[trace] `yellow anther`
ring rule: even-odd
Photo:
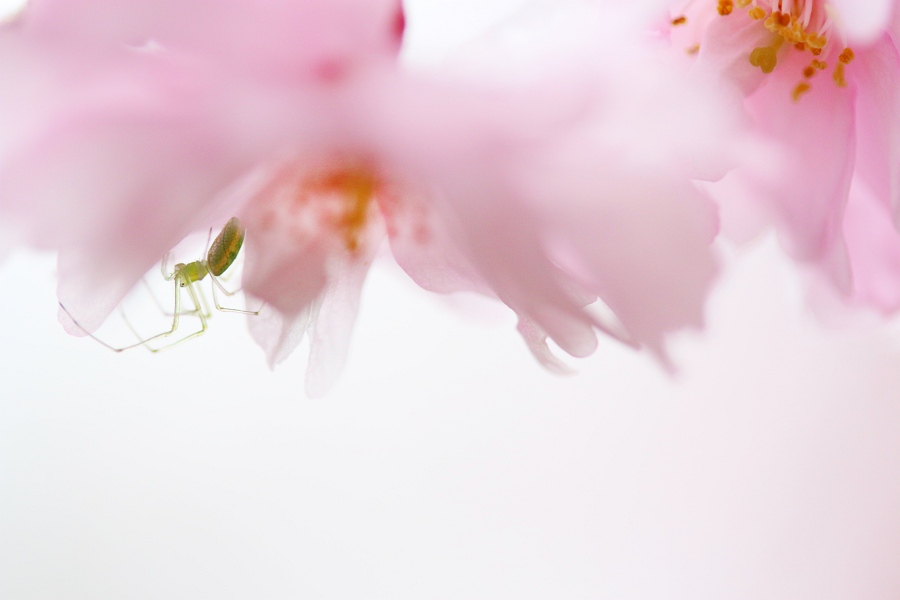
[[[751,53],[749,59],[752,65],[760,68],[765,73],[771,73],[777,64],[776,49],[771,46],[767,47],[756,47]]]
[[[818,31],[808,31],[805,27],[804,14],[809,17],[802,0],[791,3],[773,0],[767,9],[760,6],[753,0],[719,0],[719,14],[729,14],[735,3],[742,8],[748,8],[748,14],[753,20],[762,21],[765,28],[773,34],[773,42],[768,46],[754,48],[749,57],[750,63],[758,67],[765,73],[770,73],[777,67],[777,53],[784,42],[791,44],[797,51],[810,53],[814,59],[802,69],[803,79],[792,92],[792,97],[796,101],[810,90],[809,80],[814,77],[817,71],[825,70],[828,66],[824,61],[818,59],[829,42],[828,38]],[[847,86],[844,67],[854,59],[854,52],[848,47],[841,52],[838,61],[838,65],[833,72],[833,78],[836,85],[840,87]]]
[[[719,15],[724,16],[731,14],[733,10],[733,0],[718,0],[718,4],[717,9]]]
[[[824,48],[827,43],[827,39],[825,36],[812,34],[808,38],[807,43],[810,47],[816,49],[820,49]]]
[[[800,100],[801,96],[808,92],[811,88],[810,84],[806,82],[800,82],[794,89],[792,93],[792,101],[797,102]]]
[[[686,17],[682,15],[672,20],[671,23],[673,26],[677,26],[685,24],[687,21]]]
[[[845,78],[844,67],[846,63],[840,62],[836,65],[833,75],[833,79],[836,85],[842,88],[847,86],[847,82]]]
[[[700,44],[696,44],[686,49],[687,54],[692,55],[698,54],[700,50]]]

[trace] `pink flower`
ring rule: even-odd
[[[702,324],[703,301],[717,269],[709,245],[717,227],[712,206],[689,180],[704,170],[721,170],[725,155],[717,145],[728,136],[739,147],[738,129],[728,113],[722,114],[698,80],[696,89],[683,88],[681,79],[635,45],[630,56],[642,71],[596,70],[593,45],[531,72],[531,80],[502,88],[449,85],[391,71],[370,73],[342,96],[329,98],[329,109],[343,112],[325,121],[335,127],[324,139],[275,163],[242,215],[249,228],[246,288],[279,309],[274,319],[252,319],[251,327],[274,363],[289,354],[308,330],[313,341],[308,385],[315,394],[327,387],[343,357],[364,276],[381,238],[387,235],[397,262],[425,289],[442,293],[470,290],[496,297],[518,313],[520,330],[537,358],[552,370],[566,369],[547,348],[547,337],[572,356],[587,356],[597,347],[596,329],[634,345],[645,346],[665,362],[664,337],[673,330]],[[620,325],[607,324],[584,308],[598,298],[614,312]],[[586,21],[598,26],[603,14],[592,11]],[[668,106],[658,106],[658,97],[669,98]]]
[[[328,87],[348,71],[397,57],[403,17],[399,0],[304,0],[151,2],[110,0],[32,1],[18,20],[0,30],[0,76],[3,82],[0,145],[0,207],[6,227],[31,245],[59,250],[59,298],[87,329],[95,329],[141,276],[185,235],[227,220],[234,205],[222,200],[231,185],[286,143],[280,121],[289,110],[290,95]],[[69,323],[72,333],[84,333]]]
[[[720,112],[700,80],[686,87],[676,65],[665,64],[609,30],[606,36],[585,35],[604,52],[628,50],[614,69],[596,68],[594,44],[536,71],[528,82],[485,84],[407,74],[393,61],[400,20],[396,2],[275,1],[251,5],[234,0],[143,3],[95,0],[56,13],[40,2],[0,38],[2,90],[15,89],[3,112],[24,118],[0,143],[0,210],[28,242],[60,251],[60,299],[86,329],[97,327],[141,275],[184,236],[238,215],[248,227],[244,289],[270,304],[269,314],[250,319],[251,330],[273,363],[285,357],[307,333],[312,338],[308,390],[321,394],[333,381],[343,361],[366,272],[386,236],[397,261],[424,289],[444,293],[469,290],[495,297],[517,312],[520,330],[537,358],[554,370],[564,368],[548,349],[548,337],[569,355],[586,356],[597,347],[597,329],[667,360],[663,341],[671,331],[702,324],[703,301],[717,268],[709,246],[716,229],[713,207],[691,181],[697,174],[722,171],[725,139],[739,143],[738,128],[728,112]],[[585,307],[599,298],[616,316],[619,323],[604,320]],[[594,11],[586,21],[600,27],[604,15]],[[311,35],[300,37],[289,23],[300,23]],[[364,4],[363,18],[343,18]]]
[[[757,131],[779,145],[780,153],[769,170],[739,169],[713,190],[724,200],[726,229],[746,228],[746,212],[730,211],[738,198],[748,197],[755,210],[777,224],[783,243],[794,258],[812,267],[849,301],[888,311],[900,309],[900,273],[895,266],[900,258],[900,239],[894,227],[900,210],[900,61],[894,38],[886,31],[893,4],[885,0],[831,2],[803,0],[697,0],[673,8],[670,32],[674,46],[696,59],[696,68],[715,72],[733,82],[744,97],[743,104]]]

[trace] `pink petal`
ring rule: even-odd
[[[32,244],[60,250],[60,299],[86,330],[94,330],[126,290],[186,234],[209,225],[202,217],[202,210],[233,175],[234,156],[229,156],[213,132],[207,131],[192,116],[153,110],[149,113],[116,103],[114,107],[97,107],[68,116],[45,135],[28,141],[4,164],[0,178],[0,206],[7,220],[24,230]]]
[[[321,396],[333,385],[344,364],[363,282],[383,236],[384,227],[373,199],[369,198],[361,230],[350,229],[345,220],[348,200],[345,189],[333,181],[347,181],[349,169],[362,167],[339,155],[317,160],[309,157],[287,160],[264,175],[268,180],[248,201],[242,214],[247,230],[247,256],[244,272],[244,287],[249,293],[266,301],[274,314],[261,324],[250,321],[254,336],[266,352],[271,365],[283,359],[293,350],[307,331],[310,335],[310,357],[307,372],[307,392],[312,397]]]
[[[896,1],[890,0],[828,0],[838,16],[838,25],[852,44],[865,44],[877,39],[885,32],[889,25],[892,14],[895,10]]]
[[[547,342],[547,334],[531,320],[526,318],[520,318],[518,324],[517,329],[522,336],[532,353],[539,362],[542,365],[550,371],[560,375],[573,373],[572,369],[559,360],[551,351]]]
[[[790,253],[800,260],[821,264],[838,287],[847,288],[849,277],[839,251],[841,244],[841,223],[854,166],[855,112],[855,91],[851,88],[839,88],[827,77],[812,79],[812,88],[796,102],[791,99],[793,90],[800,81],[802,72],[809,60],[805,53],[791,52],[780,61],[777,69],[747,101],[747,106],[760,133],[780,142],[784,149],[780,177],[775,186],[762,180],[770,177],[758,177],[755,183],[760,201],[769,206],[780,224],[784,242]]]
[[[83,51],[117,50],[122,45],[140,47],[151,41],[166,49],[212,58],[211,68],[227,65],[232,70],[245,70],[295,81],[298,76],[327,79],[356,63],[379,57],[396,57],[402,32],[403,13],[399,0],[190,0],[32,0],[23,15],[20,28],[31,37],[78,47]]]
[[[306,333],[311,312],[311,305],[304,310],[295,314],[288,315],[268,307],[263,307],[259,315],[248,317],[248,328],[252,337],[265,352],[269,367],[272,368],[284,360],[298,347]]]
[[[701,327],[705,299],[717,272],[717,263],[709,246],[716,230],[715,209],[689,182],[649,177],[641,170],[629,174],[629,167],[610,156],[603,162],[610,171],[577,171],[581,177],[552,181],[555,198],[578,210],[560,211],[549,208],[542,218],[554,228],[557,263],[576,275],[583,287],[600,298],[616,315],[631,341],[643,344],[665,361],[663,342],[665,334],[684,327]]]
[[[444,182],[442,188],[452,200],[452,207],[445,202],[445,208],[460,228],[456,235],[459,249],[492,292],[522,319],[530,320],[571,356],[587,356],[597,348],[594,320],[583,308],[594,299],[584,294],[565,272],[552,262],[543,238],[543,226],[522,199],[508,190],[494,188],[486,181],[470,177],[468,181]]]
[[[643,55],[636,51],[620,64],[596,70],[576,56],[539,83],[508,93],[429,89],[423,85],[401,98],[392,97],[372,121],[380,124],[382,134],[398,140],[385,150],[399,173],[417,173],[434,193],[421,240],[391,238],[400,263],[429,289],[457,289],[472,282],[486,287],[519,315],[523,333],[537,358],[552,367],[545,341],[547,336],[569,354],[582,357],[596,349],[596,330],[604,327],[584,308],[599,296],[620,316],[629,343],[644,343],[664,359],[663,340],[668,332],[702,323],[703,302],[717,269],[709,244],[716,230],[715,211],[688,179],[699,174],[720,174],[740,154],[744,141],[735,111],[719,110],[716,100],[722,89],[691,79],[692,86],[684,86],[684,73],[653,55],[639,68],[628,68]],[[436,260],[431,269],[421,264]]]
[[[305,311],[325,289],[328,277],[327,266],[328,256],[327,249],[315,243],[306,245],[286,244],[276,236],[269,236],[249,221],[248,228],[246,263],[242,284],[249,293],[264,300],[280,313],[287,315],[294,315]]]
[[[759,22],[749,18],[743,10],[737,11],[725,17],[719,16],[713,8],[700,2],[696,2],[697,6],[702,6],[705,13],[712,16],[697,43],[699,47],[697,68],[702,71],[725,78],[733,82],[745,94],[749,94],[766,80],[759,68],[752,66],[748,59],[751,50],[756,47],[769,45],[772,36]],[[683,41],[680,46],[676,46],[677,50],[685,49]],[[673,32],[673,42],[679,41]]]
[[[860,51],[848,70],[857,90],[856,116],[857,130],[857,149],[856,172],[872,189],[883,204],[892,207],[895,223],[900,223],[900,114],[897,109],[900,104],[900,54],[889,36],[883,35],[875,44]]]
[[[265,352],[269,365],[273,367],[288,357],[299,345],[306,334],[310,335],[310,349],[309,362],[306,373],[306,389],[308,397],[315,398],[323,396],[334,385],[345,364],[351,336],[358,312],[362,288],[371,260],[346,262],[342,267],[330,270],[326,287],[297,313],[286,313],[271,307],[265,307],[259,316],[249,318],[248,325],[252,336]]]
[[[322,397],[333,386],[345,366],[352,331],[357,317],[363,284],[371,262],[367,261],[354,261],[345,268],[333,273],[329,279],[329,285],[313,309],[309,330],[310,336],[310,355],[306,375],[306,387],[307,395],[312,398]]]
[[[475,291],[488,296],[494,295],[460,248],[456,236],[460,233],[454,230],[452,217],[441,213],[442,203],[431,201],[420,192],[409,188],[399,201],[389,203],[382,208],[389,225],[388,230],[392,254],[400,267],[421,287],[432,292],[447,293],[462,291]]]
[[[890,212],[881,199],[863,185],[854,185],[851,191],[843,227],[853,278],[852,301],[874,308],[885,314],[891,314],[900,309],[900,235],[893,225]]]

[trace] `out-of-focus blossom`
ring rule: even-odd
[[[96,327],[146,269],[186,234],[238,215],[248,228],[244,289],[270,304],[268,315],[250,319],[252,332],[274,363],[286,356],[307,332],[312,338],[308,390],[320,394],[330,385],[343,361],[366,272],[385,236],[399,264],[424,288],[437,292],[474,291],[498,298],[518,314],[520,331],[537,357],[550,368],[563,368],[547,347],[548,337],[569,354],[583,357],[596,349],[598,329],[665,359],[664,338],[670,331],[701,324],[704,297],[717,269],[708,244],[716,231],[714,210],[689,178],[722,168],[722,143],[740,140],[731,114],[719,110],[707,86],[685,86],[677,66],[614,37],[592,36],[593,44],[537,71],[533,80],[505,86],[407,74],[394,62],[402,16],[395,2],[272,1],[250,5],[238,1],[151,3],[93,0],[71,15],[71,26],[41,1],[0,39],[0,56],[13,56],[0,74],[15,90],[7,104],[25,115],[25,125],[12,129],[0,147],[0,210],[35,244],[60,250],[60,298],[87,330]],[[596,51],[623,52],[615,69],[596,68]],[[600,298],[619,321],[609,324],[585,307]],[[594,10],[587,21],[599,26],[604,16]],[[305,37],[288,24],[301,21]],[[364,20],[352,11],[365,4]]]
[[[16,20],[0,29],[0,206],[5,227],[24,242],[59,251],[59,298],[88,331],[96,328],[147,269],[187,234],[227,220],[236,203],[228,198],[229,188],[271,154],[291,143],[280,121],[291,114],[298,90],[312,93],[331,87],[353,70],[397,59],[404,18],[399,0],[333,1],[304,0],[152,2],[105,0],[56,1],[33,0]],[[309,119],[300,99],[296,112]]]
[[[704,298],[717,268],[709,244],[717,229],[713,207],[689,181],[701,171],[721,171],[727,161],[718,144],[728,137],[739,146],[738,127],[729,112],[722,113],[700,80],[695,88],[684,86],[676,67],[632,44],[630,66],[608,71],[596,68],[594,44],[534,70],[530,79],[505,86],[475,86],[372,70],[330,103],[334,128],[315,154],[299,152],[277,160],[243,213],[249,240],[245,287],[279,309],[274,318],[252,320],[250,325],[275,362],[291,351],[308,328],[313,341],[309,378],[314,391],[328,385],[344,353],[363,278],[381,237],[387,235],[397,261],[420,286],[436,292],[475,291],[497,297],[519,314],[519,329],[538,359],[553,370],[566,369],[548,350],[547,337],[573,356],[584,356],[596,349],[596,328],[649,350],[665,361],[664,335],[686,326],[701,326]],[[623,334],[583,308],[598,298],[616,314]],[[579,21],[585,33],[597,33],[603,14],[592,10]]]
[[[885,0],[827,2],[820,0],[698,0],[677,4],[672,10],[669,30],[675,48],[694,58],[698,69],[715,72],[735,85],[744,96],[743,104],[757,131],[779,145],[779,153],[766,171],[750,168],[738,169],[712,190],[724,201],[726,230],[747,228],[748,207],[755,216],[750,221],[775,220],[787,250],[851,304],[863,304],[888,313],[900,309],[900,237],[896,230],[900,208],[900,57],[893,37],[888,30],[893,3]],[[731,214],[732,205],[741,207]]]

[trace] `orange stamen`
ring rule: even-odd
[[[847,82],[845,78],[845,62],[839,62],[836,66],[833,74],[833,78],[834,82],[838,87],[842,88],[847,86]]]
[[[810,84],[806,82],[800,82],[794,89],[792,93],[792,98],[794,102],[798,102],[803,94],[807,93],[811,88]]]

